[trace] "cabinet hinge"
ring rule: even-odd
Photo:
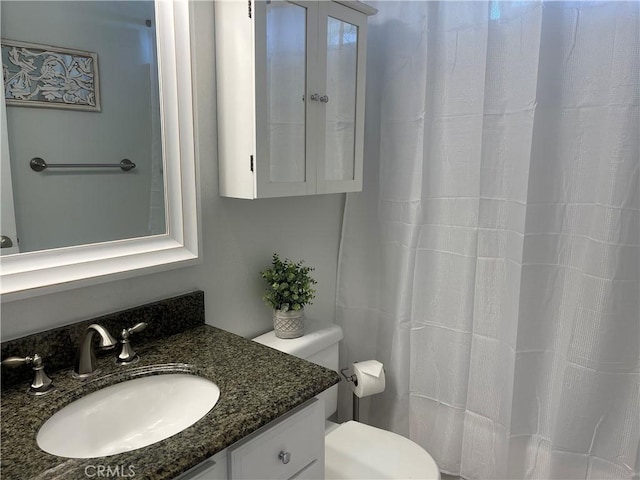
[[[253,172],[254,170],[254,159],[253,155],[250,155],[250,171]]]
[[[251,18],[252,18],[252,7],[251,0],[248,0],[248,17]]]

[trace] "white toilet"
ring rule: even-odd
[[[434,460],[424,449],[403,436],[361,423],[353,421],[337,424],[327,421],[325,433],[325,479],[419,479],[436,480],[440,479],[440,473]],[[305,319],[305,335],[296,339],[281,339],[276,337],[273,331],[257,337],[254,341],[334,370],[339,372],[338,343],[343,337],[342,329],[338,325]],[[325,402],[325,419],[337,412],[337,385],[319,395]]]

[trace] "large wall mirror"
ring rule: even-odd
[[[56,1],[29,2],[8,0],[0,4],[4,95],[0,100],[2,129],[1,189],[2,199],[2,243],[0,263],[2,301],[11,300],[192,263],[198,260],[197,208],[192,111],[188,1]]]

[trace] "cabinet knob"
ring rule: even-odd
[[[278,458],[282,461],[283,464],[287,464],[290,462],[290,458],[291,456],[289,452],[280,451]]]
[[[13,243],[10,237],[3,235],[0,238],[0,248],[9,248],[13,247]]]
[[[311,95],[310,98],[313,101],[318,101],[320,98],[319,94],[315,93]]]
[[[323,95],[325,96],[320,97],[320,102],[324,103],[328,103],[329,101],[329,97],[327,95]]]

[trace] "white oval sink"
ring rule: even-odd
[[[186,374],[163,374],[134,379],[110,386],[87,395],[71,403],[56,413],[43,424],[37,435],[37,443],[42,450],[58,456],[73,458],[89,458],[105,456],[126,452],[150,445],[176,434],[194,424],[214,407],[221,395],[217,384],[198,376]]]

